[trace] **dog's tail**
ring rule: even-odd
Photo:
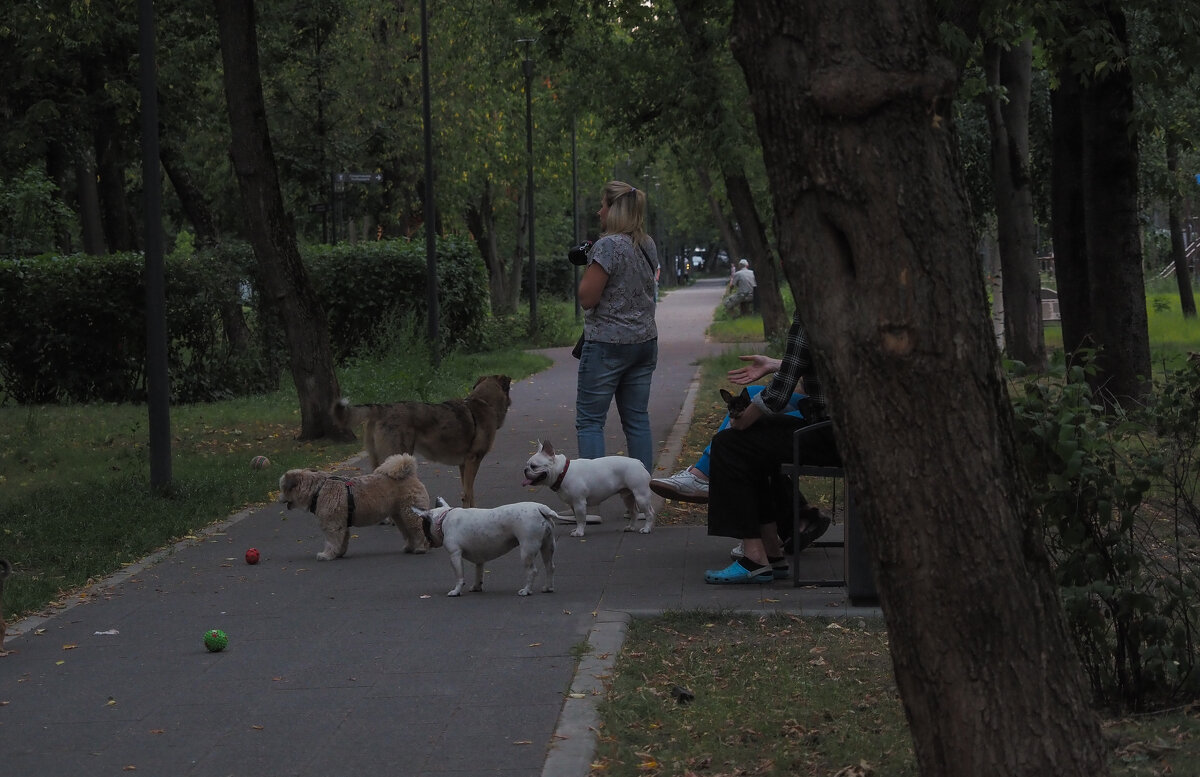
[[[390,456],[380,464],[375,473],[382,474],[396,480],[403,480],[415,476],[417,469],[417,459],[410,454],[403,453]]]
[[[544,520],[552,527],[556,526],[559,516],[557,512],[552,508],[542,504],[539,511]]]

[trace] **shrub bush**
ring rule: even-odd
[[[1014,399],[1022,457],[1029,470],[1072,635],[1097,703],[1113,708],[1138,710],[1162,705],[1200,691],[1200,656],[1196,639],[1200,618],[1194,604],[1200,597],[1200,581],[1196,573],[1200,524],[1196,490],[1195,450],[1200,437],[1200,371],[1193,367],[1168,374],[1145,405],[1133,412],[1107,412],[1087,386],[1087,363],[1066,364],[1059,354],[1047,375],[1024,378]]]
[[[0,262],[0,325],[7,336],[0,346],[0,388],[3,396],[22,404],[55,402],[142,401],[145,397],[145,307],[144,256],[139,253],[101,255],[46,256]],[[172,402],[206,401],[273,390],[286,363],[286,342],[281,321],[264,294],[252,253],[246,244],[230,242],[200,252],[179,251],[166,258],[166,308],[170,385]],[[334,354],[340,361],[368,344],[388,322],[427,317],[425,244],[396,240],[308,249],[303,253],[311,280],[326,308]],[[438,243],[438,281],[441,330],[446,346],[469,349],[482,343],[489,311],[486,271],[472,244],[464,240],[443,240]]]

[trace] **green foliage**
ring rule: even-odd
[[[112,254],[103,256],[53,256],[0,262],[0,326],[7,335],[0,347],[0,377],[6,395],[20,403],[96,400],[123,401],[145,397],[145,319],[144,260],[141,254]],[[167,263],[166,309],[169,368],[173,377],[172,395],[178,402],[212,398],[241,382],[229,375],[220,321],[216,313],[221,300],[232,300],[238,284],[227,265],[175,258]]]
[[[380,323],[410,316],[424,321],[427,317],[427,264],[424,241],[401,239],[308,248],[305,252],[306,263],[327,315],[336,356],[340,360],[359,350],[377,335]],[[486,271],[473,244],[463,239],[443,239],[437,243],[437,283],[441,334],[448,348],[468,347],[478,342],[487,313],[488,284]]]
[[[145,397],[145,321],[144,260],[141,254],[112,254],[98,257],[75,255],[0,262],[0,325],[8,336],[0,345],[0,384],[6,396],[21,404],[67,401],[137,401]],[[287,352],[280,321],[260,293],[253,257],[248,247],[233,241],[193,254],[184,239],[166,261],[166,307],[170,385],[173,402],[209,401],[274,389]],[[400,322],[426,319],[426,262],[423,243],[400,240],[311,249],[304,258],[328,316],[332,345],[341,360],[368,347]],[[471,243],[460,240],[439,241],[438,280],[441,329],[449,350],[476,348],[484,339],[487,317],[487,275]],[[233,346],[221,314],[245,316],[252,342]]]
[[[30,166],[11,179],[0,179],[0,258],[16,258],[33,255],[53,248],[56,232],[67,229],[74,216],[60,198],[57,187],[40,169]]]
[[[1200,621],[1193,604],[1200,595],[1200,581],[1194,570],[1200,511],[1196,495],[1195,447],[1200,438],[1200,372],[1193,367],[1173,372],[1160,383],[1148,404],[1134,412],[1106,411],[1088,388],[1089,355],[1081,354],[1079,363],[1069,364],[1057,355],[1047,375],[1024,378],[1014,400],[1021,457],[1033,480],[1033,489],[1075,644],[1098,704],[1138,710],[1200,691],[1200,648],[1194,640]]]

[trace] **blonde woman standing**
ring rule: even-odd
[[[657,362],[656,281],[659,265],[655,243],[645,232],[646,194],[625,182],[611,181],[603,186],[599,216],[602,234],[589,251],[587,265],[578,287],[578,299],[585,312],[584,341],[579,363],[576,409],[578,453],[581,458],[598,458],[605,455],[604,426],[610,404],[615,398],[630,457],[640,460],[649,472],[653,471],[653,444],[648,412],[651,379]]]

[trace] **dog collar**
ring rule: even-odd
[[[569,457],[566,457],[562,471],[554,483],[550,486],[551,490],[556,491],[560,488],[564,478],[569,468],[570,461]]]
[[[456,507],[445,510],[436,520],[431,520],[426,517],[422,523],[422,527],[426,537],[431,547],[435,548],[442,547],[444,540],[444,531],[442,525],[446,516]]]

